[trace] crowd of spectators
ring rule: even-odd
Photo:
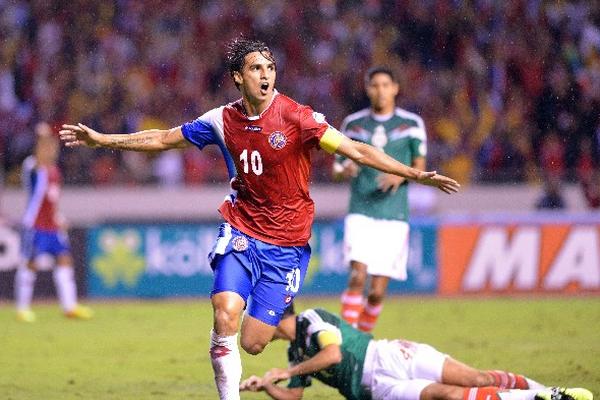
[[[363,73],[372,65],[387,65],[397,71],[401,87],[400,106],[423,115],[429,134],[429,166],[450,175],[464,183],[546,181],[552,186],[565,180],[589,182],[597,176],[600,142],[600,3],[590,1],[494,0],[416,0],[412,1],[360,0],[208,0],[121,0],[96,2],[88,0],[0,0],[0,150],[6,183],[16,183],[21,161],[31,150],[34,122],[44,119],[56,127],[65,122],[84,122],[100,131],[114,133],[175,126],[192,119],[215,106],[237,99],[239,95],[223,66],[224,43],[240,34],[265,40],[276,53],[279,90],[325,114],[336,127],[345,115],[368,105],[363,89]],[[83,149],[63,150],[61,160],[67,184],[126,185],[154,182],[170,185],[189,185],[226,180],[225,169],[217,150],[202,152],[192,149],[152,155]],[[330,158],[320,152],[315,155],[315,180],[329,180]]]

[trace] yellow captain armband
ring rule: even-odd
[[[328,153],[333,154],[337,149],[341,143],[343,139],[344,135],[335,128],[329,127],[325,132],[321,138],[319,143],[320,147]]]
[[[322,349],[331,344],[341,345],[341,339],[339,335],[334,332],[325,330],[321,331],[317,334],[317,340],[320,347]]]

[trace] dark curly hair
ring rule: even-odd
[[[229,42],[226,47],[226,60],[225,58],[226,66],[232,78],[235,72],[241,72],[244,66],[246,55],[253,52],[259,52],[267,59],[275,64],[275,60],[272,52],[266,44],[260,40],[250,39],[241,36],[234,39]],[[239,85],[234,81],[234,82],[239,90]]]

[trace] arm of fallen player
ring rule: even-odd
[[[302,398],[304,389],[302,387],[294,388],[290,388],[279,386],[271,382],[267,379],[256,376],[251,376],[240,383],[240,391],[248,391],[255,392],[266,391],[269,396],[277,400],[298,400]],[[265,374],[268,375],[270,371]]]
[[[314,357],[294,365],[285,370],[281,369],[273,369],[264,377],[269,379],[272,382],[276,382],[280,380],[288,379],[293,376],[310,374],[315,372],[320,371],[340,362],[342,359],[342,353],[339,345],[335,344],[329,344],[317,353]]]

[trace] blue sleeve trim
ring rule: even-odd
[[[218,145],[223,155],[226,165],[228,171],[229,179],[231,179],[237,175],[234,162],[225,144],[215,131],[211,124],[198,118],[196,120],[183,124],[181,128],[184,138],[202,150],[206,145],[213,144]]]
[[[217,143],[215,131],[210,123],[203,121],[199,119],[183,124],[181,128],[184,137],[190,142],[196,146],[200,149],[203,149],[206,145],[211,144],[215,144]]]
[[[217,143],[222,152],[226,165],[228,172],[229,178],[230,180],[236,176],[237,174],[235,167],[234,161],[224,143],[220,140]]]

